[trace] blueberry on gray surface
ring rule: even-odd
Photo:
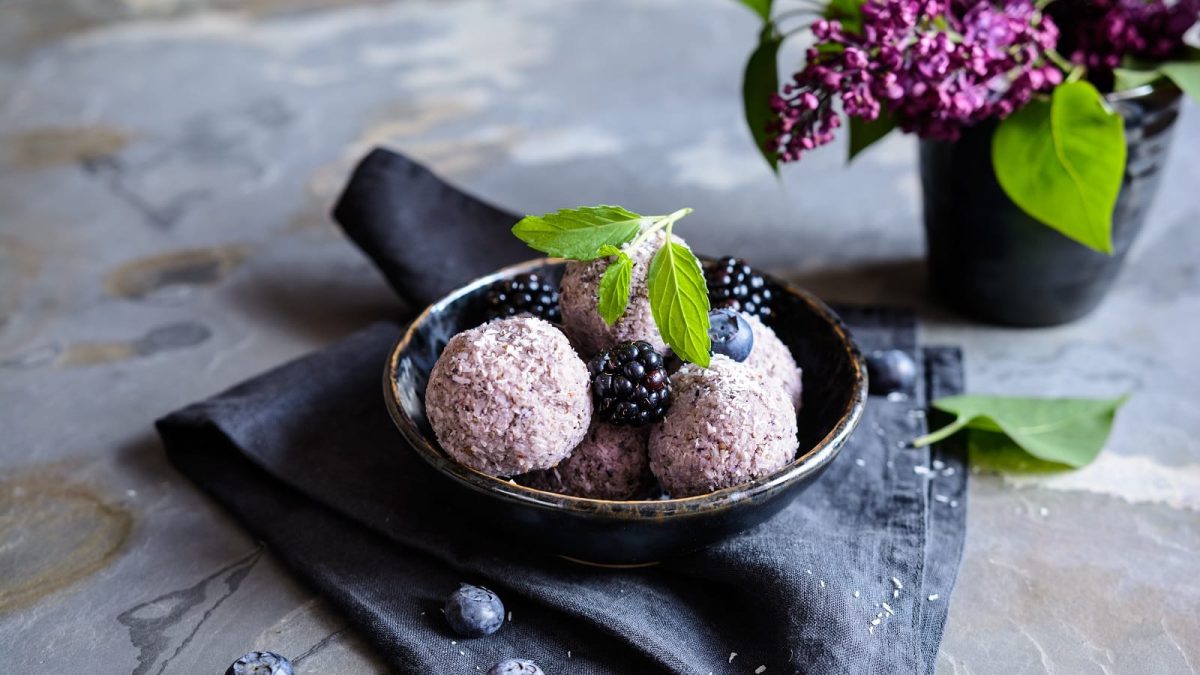
[[[917,374],[916,364],[912,357],[905,351],[893,349],[873,352],[867,355],[866,359],[868,371],[870,393],[884,395],[895,393],[909,393],[913,390]]]
[[[591,380],[595,414],[602,421],[617,425],[639,426],[662,420],[671,404],[671,386],[663,356],[645,341],[620,342],[610,349],[599,353],[588,364]]]
[[[241,657],[228,668],[225,675],[293,675],[293,669],[289,660],[279,654],[268,651],[252,651]]]
[[[452,629],[461,636],[470,638],[481,637],[495,633],[502,626],[505,616],[504,605],[495,593],[485,588],[463,583],[447,600],[444,607],[444,614]]]
[[[496,664],[487,671],[487,675],[544,675],[544,672],[532,661],[525,659],[507,659]]]
[[[706,282],[712,308],[726,308],[765,318],[772,314],[772,294],[763,276],[757,273],[742,259],[726,256],[705,270]]]
[[[490,287],[486,295],[487,313],[489,319],[514,316],[525,313],[553,322],[558,322],[560,318],[558,290],[552,282],[537,273],[520,274],[512,279],[505,279],[494,282]]]
[[[709,333],[712,346],[712,354],[722,354],[738,362],[743,362],[750,355],[754,342],[753,328],[741,313],[730,309],[716,309],[709,313],[710,326]]]

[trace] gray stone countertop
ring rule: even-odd
[[[350,0],[97,0],[57,4],[15,0],[0,11],[0,672],[216,673],[250,647],[272,648],[297,656],[300,673],[363,673],[386,669],[352,628],[166,463],[151,420],[398,311],[396,301],[366,260],[332,226],[325,212],[354,162],[377,143],[411,154],[459,184],[515,211],[536,212],[582,203],[619,203],[653,213],[693,206],[683,233],[702,253],[735,254],[800,281],[828,300],[895,303],[920,309],[924,341],[964,347],[971,391],[1099,396],[1132,393],[1105,454],[1084,470],[1048,478],[977,473],[971,477],[968,541],[939,663],[941,672],[1190,673],[1200,665],[1200,356],[1199,114],[1187,105],[1162,191],[1116,290],[1095,315],[1062,329],[1012,330],[969,324],[925,300],[914,140],[893,137],[845,169],[841,147],[816,153],[776,182],[755,155],[739,114],[738,78],[756,28],[751,14],[727,0],[458,0],[360,4]]]

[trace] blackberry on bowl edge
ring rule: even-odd
[[[640,426],[661,420],[671,405],[671,387],[663,356],[645,341],[621,342],[592,358],[588,365],[591,378],[595,414],[602,421],[618,425]]]
[[[487,317],[491,319],[514,316],[525,313],[553,322],[559,322],[559,292],[553,283],[536,273],[525,273],[509,279],[498,280],[490,286],[486,295]]]
[[[726,308],[765,318],[772,315],[772,293],[766,286],[765,278],[753,270],[745,260],[728,256],[720,258],[714,265],[705,269],[706,283],[712,308],[717,309]]]

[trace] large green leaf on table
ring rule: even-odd
[[[598,289],[598,310],[603,320],[610,326],[623,316],[627,308],[631,293],[631,277],[633,262],[627,253],[612,246],[605,246],[601,251],[601,255],[610,256],[616,255],[617,259],[609,263],[601,278]]]
[[[1200,102],[1200,61],[1175,61],[1162,64],[1159,69],[1163,74],[1169,78],[1185,93],[1198,102]]]
[[[773,0],[737,0],[739,2],[753,11],[764,21],[769,21],[770,19]]]
[[[826,19],[837,20],[846,32],[853,33],[859,33],[862,28],[863,21],[861,9],[867,0],[830,0],[823,15]]]
[[[852,161],[858,154],[886,136],[895,128],[895,122],[886,110],[882,110],[875,120],[869,121],[853,116],[849,117],[849,148],[847,162]]]
[[[744,115],[752,135],[753,141],[774,172],[778,172],[778,157],[775,151],[767,146],[768,140],[767,125],[775,117],[770,105],[770,97],[779,90],[777,58],[782,39],[769,23],[761,32],[759,44],[747,61],[743,79],[743,97]]]
[[[688,248],[671,240],[669,235],[667,240],[652,259],[647,278],[650,305],[654,320],[664,340],[679,357],[706,368],[710,362],[711,343],[709,333],[709,302],[704,275],[699,261]]]
[[[913,445],[922,446],[939,441],[965,429],[1003,435],[1012,443],[1039,460],[1078,468],[1092,462],[1103,447],[1110,433],[1116,412],[1127,398],[1105,399],[1063,398],[1057,399],[973,395],[939,398],[932,406],[957,417],[952,423],[924,437],[914,440]],[[994,435],[980,438],[980,447],[1002,447]]]
[[[618,206],[595,206],[561,210],[540,216],[527,216],[519,221],[512,230],[516,236],[532,248],[552,256],[580,260],[592,260],[600,256],[601,249],[606,246],[618,247],[632,240],[650,219],[628,211]]]
[[[1126,156],[1123,118],[1107,108],[1098,90],[1085,80],[1056,86],[1051,101],[1035,100],[1000,123],[993,139],[993,164],[998,181],[1010,199],[1032,216],[1076,241],[1101,252],[1112,253],[1112,215],[1123,178]]]

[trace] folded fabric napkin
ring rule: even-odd
[[[170,461],[227,508],[297,574],[335,602],[402,673],[475,673],[511,657],[532,658],[549,674],[933,672],[966,527],[964,449],[952,442],[929,449],[909,449],[904,442],[925,432],[928,398],[961,391],[961,358],[956,349],[918,349],[913,316],[903,311],[843,308],[843,315],[863,349],[898,348],[912,353],[922,368],[922,382],[909,398],[872,397],[858,430],[826,473],[775,519],[711,548],[649,568],[617,570],[587,568],[511,543],[478,528],[447,499],[440,478],[406,445],[385,412],[380,383],[385,357],[402,329],[398,323],[382,323],[157,421]],[[359,165],[334,214],[412,308],[421,307],[454,287],[506,263],[533,256],[508,232],[516,217],[465,195],[403,156],[377,149]],[[499,593],[513,615],[494,636],[467,641],[452,635],[439,610],[443,599],[462,581],[486,585]]]

